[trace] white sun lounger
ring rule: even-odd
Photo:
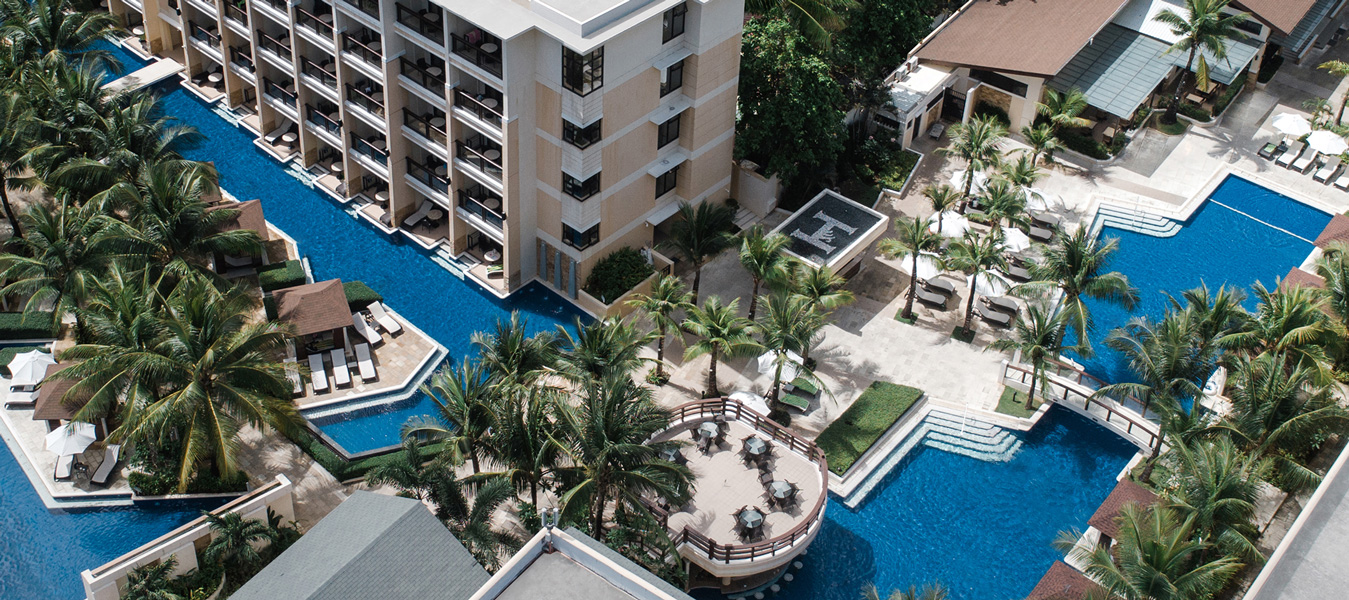
[[[413,226],[427,216],[433,208],[434,206],[432,202],[428,200],[423,200],[417,211],[408,217],[403,222],[403,226]]]
[[[288,121],[283,120],[281,125],[264,136],[264,140],[270,145],[275,145],[278,139],[292,127],[292,124]]]
[[[326,392],[328,389],[328,379],[323,359],[322,353],[310,354],[308,359],[311,372],[311,381],[315,392]]]
[[[39,391],[29,391],[27,392],[11,392],[8,400],[5,404],[5,408],[30,408],[34,407]]]
[[[377,372],[371,356],[369,345],[363,343],[355,345],[354,349],[357,360],[360,376],[363,381],[368,382],[373,381],[377,379]]]
[[[333,369],[334,385],[338,387],[346,386],[351,384],[350,370],[347,366],[345,352],[343,349],[335,349],[329,352],[333,365]]]
[[[1347,170],[1335,180],[1333,184],[1336,188],[1343,190],[1349,191],[1349,170]]]
[[[1301,173],[1305,173],[1315,160],[1320,156],[1319,152],[1313,150],[1313,151],[1299,158],[1292,164],[1291,169]]]
[[[390,316],[381,302],[375,302],[370,304],[367,308],[378,324],[386,331],[392,335],[401,331],[402,327],[394,318]]]
[[[1340,167],[1341,161],[1339,156],[1332,156],[1326,162],[1314,175],[1314,180],[1323,183],[1329,183],[1331,178],[1334,176]]]
[[[303,382],[297,369],[298,363],[295,357],[288,357],[282,361],[286,369],[287,378],[292,382],[292,395],[300,395],[304,391]]]
[[[54,479],[59,480],[69,479],[72,475],[73,465],[75,460],[74,455],[63,455],[59,457],[54,470]]]
[[[352,313],[353,327],[357,334],[372,344],[377,344],[382,341],[382,336],[367,323],[362,313]]]
[[[105,484],[118,462],[120,450],[120,445],[116,444],[109,444],[105,449],[105,455],[103,461],[94,474],[91,479],[93,483],[101,485]]]
[[[1288,167],[1303,153],[1306,148],[1305,142],[1297,141],[1292,144],[1289,149],[1279,156],[1276,162],[1279,166]]]

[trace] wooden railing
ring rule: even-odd
[[[738,421],[759,433],[786,446],[792,451],[817,464],[822,488],[814,504],[799,523],[788,532],[765,541],[743,544],[723,544],[687,526],[678,531],[669,531],[674,545],[689,544],[710,560],[716,562],[753,561],[759,558],[775,556],[794,547],[798,543],[808,538],[821,519],[828,496],[828,473],[825,455],[814,443],[801,437],[771,420],[747,408],[738,401],[727,398],[715,398],[684,404],[675,409],[672,418],[673,427],[683,427],[713,419],[719,415]],[[647,505],[668,528],[668,511],[648,501]]]
[[[1066,405],[1080,406],[1082,410],[1090,414],[1103,414],[1104,420],[1152,447],[1157,442],[1158,430],[1156,425],[1138,415],[1136,411],[1128,408],[1112,397],[1101,395],[1075,381],[1062,379],[1050,372],[1050,376],[1042,377],[1036,388],[1043,397]],[[1004,381],[1014,382],[1028,387],[1034,377],[1030,367],[1013,364],[1008,364],[1004,376]]]

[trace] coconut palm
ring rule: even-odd
[[[181,596],[171,591],[171,582],[175,575],[178,563],[176,556],[171,555],[162,560],[135,568],[128,572],[125,590],[119,600],[184,600]]]
[[[1183,14],[1167,7],[1152,19],[1170,28],[1171,32],[1178,39],[1168,48],[1167,53],[1180,52],[1187,53],[1187,61],[1179,79],[1171,102],[1163,118],[1165,123],[1175,123],[1182,93],[1186,92],[1188,75],[1192,71],[1196,72],[1195,83],[1203,89],[1209,86],[1209,67],[1206,56],[1221,61],[1227,61],[1228,42],[1244,40],[1248,37],[1237,28],[1248,18],[1247,13],[1224,13],[1231,0],[1185,0]]]
[[[1057,306],[1047,311],[1036,304],[1032,303],[1019,313],[1009,336],[998,339],[987,347],[998,351],[1019,351],[1023,360],[1030,362],[1032,369],[1032,376],[1024,409],[1032,410],[1036,391],[1044,370],[1045,360],[1058,356],[1065,348],[1065,313]]]
[[[814,266],[798,261],[791,282],[791,292],[806,297],[818,313],[825,317],[818,320],[813,320],[809,323],[814,329],[807,332],[806,344],[802,352],[802,356],[808,367],[814,364],[809,355],[816,340],[816,334],[828,322],[827,317],[837,308],[851,303],[856,299],[852,292],[844,288],[847,281],[825,265]]]
[[[203,511],[203,515],[212,533],[211,541],[202,552],[202,558],[209,563],[245,568],[257,565],[263,558],[258,549],[275,539],[276,533],[268,524],[260,520],[243,518],[238,512],[226,511],[219,514]]]
[[[8,189],[11,185],[18,187],[17,177],[24,169],[24,158],[32,146],[32,135],[34,131],[34,117],[22,95],[16,92],[0,94],[0,200],[15,237],[23,237],[23,231],[19,220],[10,200]]]
[[[557,336],[552,332],[540,332],[532,336],[528,336],[528,321],[517,311],[512,311],[509,320],[496,320],[493,333],[473,332],[470,343],[478,350],[479,360],[490,376],[493,384],[504,387],[533,385],[550,370],[554,368],[558,352]]]
[[[972,190],[975,173],[998,164],[1001,157],[1001,146],[1007,135],[1006,127],[992,116],[974,116],[966,123],[956,125],[951,128],[948,146],[938,149],[941,154],[958,158],[966,162],[966,175],[961,191],[964,199],[961,210],[966,206]]]
[[[1020,154],[1014,159],[1003,161],[999,168],[999,175],[1018,188],[1023,191],[1032,187],[1045,175],[1032,156],[1024,154]]]
[[[1032,163],[1038,163],[1041,156],[1045,157],[1052,163],[1054,152],[1066,148],[1057,137],[1053,128],[1048,122],[1035,126],[1026,125],[1022,128],[1021,133],[1030,147]]]
[[[1108,595],[1126,600],[1188,600],[1208,598],[1222,587],[1242,566],[1237,559],[1226,556],[1210,559],[1200,559],[1209,545],[1194,539],[1194,519],[1181,519],[1173,510],[1161,507],[1144,509],[1131,502],[1123,507],[1118,518],[1120,534],[1115,544],[1109,545],[1076,546],[1077,532],[1061,534],[1055,545],[1066,552],[1071,563],[1085,565],[1083,572],[1103,587]]]
[[[1002,226],[1004,222],[1011,226],[1025,225],[1027,221],[1026,214],[1026,192],[1008,179],[997,177],[988,182],[984,188],[983,198],[980,203],[984,214],[978,216],[979,220],[989,223],[995,235],[1002,235]]]
[[[113,259],[113,255],[102,239],[102,231],[110,220],[92,206],[80,207],[65,205],[54,208],[39,204],[31,207],[21,219],[29,235],[11,241],[12,254],[0,255],[0,280],[7,282],[0,290],[0,295],[29,298],[23,310],[30,319],[50,309],[53,329],[57,328],[65,317],[73,315],[77,317],[77,334],[83,335],[77,310],[91,292],[95,282]]]
[[[1291,288],[1270,290],[1258,282],[1252,288],[1261,303],[1243,330],[1223,336],[1218,342],[1225,347],[1238,350],[1248,355],[1264,353],[1278,353],[1288,360],[1288,366],[1306,369],[1320,385],[1328,385],[1334,381],[1333,368],[1326,347],[1335,343],[1335,324],[1322,309],[1321,292],[1312,288],[1297,286]]]
[[[432,501],[439,479],[449,476],[453,478],[453,472],[445,462],[440,460],[432,461],[423,450],[422,442],[415,437],[409,436],[403,439],[401,451],[394,455],[394,460],[381,462],[368,471],[365,476],[365,483],[371,486],[389,486],[398,491],[398,495],[416,499],[423,502]]]
[[[892,590],[885,600],[949,600],[949,591],[940,584],[929,584],[919,588],[912,586],[906,590],[900,589]],[[874,584],[869,584],[863,588],[862,594],[863,600],[882,600],[879,591]]]
[[[739,260],[752,279],[752,290],[748,318],[751,322],[755,317],[760,288],[763,283],[778,284],[784,283],[790,273],[790,264],[787,256],[782,252],[790,243],[789,238],[779,233],[766,234],[762,226],[756,226],[744,233],[739,253]]]
[[[9,44],[15,47],[19,55],[34,61],[43,60],[47,63],[78,61],[83,63],[113,65],[109,51],[97,48],[98,41],[114,42],[118,32],[117,17],[108,12],[83,10],[72,0],[5,0],[0,6],[4,24],[2,31]]]
[[[205,139],[194,127],[176,124],[172,118],[162,116],[163,108],[155,96],[139,95],[126,103],[110,106],[92,117],[90,121],[74,133],[81,139],[84,156],[74,157],[57,167],[46,180],[50,186],[77,190],[86,198],[113,186],[117,182],[135,182],[143,180],[146,170],[160,163],[175,163],[174,171],[198,168],[214,180],[214,175],[207,166],[184,161],[179,151]]]
[[[504,560],[521,547],[522,541],[513,534],[493,527],[493,513],[515,498],[515,490],[510,481],[498,477],[489,479],[477,485],[470,499],[465,490],[466,483],[447,476],[437,495],[437,515],[480,564],[493,571],[500,567]]]
[[[695,306],[690,307],[683,325],[685,330],[701,339],[686,347],[685,361],[706,354],[710,355],[707,386],[704,397],[716,397],[721,396],[717,381],[717,370],[720,359],[749,356],[761,349],[751,336],[754,324],[738,315],[738,298],[724,305],[718,296],[710,296],[701,307]]]
[[[478,362],[465,358],[456,366],[451,365],[438,370],[419,390],[431,398],[437,407],[437,415],[411,418],[402,428],[403,438],[442,440],[449,444],[456,454],[468,458],[475,474],[481,471],[480,461],[490,449],[487,440],[496,421],[495,399],[486,369]]]
[[[1189,311],[1198,328],[1197,343],[1197,355],[1207,360],[1216,358],[1221,340],[1229,334],[1243,330],[1250,319],[1250,315],[1243,306],[1247,295],[1240,289],[1223,285],[1215,292],[1211,291],[1205,283],[1200,286],[1183,292],[1179,299],[1165,293],[1173,311]]]
[[[1328,350],[1332,351],[1338,367],[1343,365],[1349,355],[1349,349],[1344,341],[1349,335],[1349,253],[1349,246],[1334,241],[1324,252],[1323,257],[1316,262],[1315,273],[1324,280],[1321,296],[1324,304],[1336,318],[1336,333],[1334,337],[1335,343],[1328,345]]]
[[[826,50],[830,48],[833,33],[842,29],[845,25],[844,15],[847,10],[861,6],[857,0],[749,0],[744,7],[746,13],[754,15],[767,15],[773,13],[780,13],[816,48]]]
[[[1260,534],[1254,523],[1259,487],[1269,474],[1269,462],[1256,456],[1244,454],[1228,439],[1220,438],[1185,444],[1176,444],[1168,453],[1174,461],[1172,482],[1166,488],[1167,504],[1175,510],[1182,519],[1193,520],[1198,539],[1229,555],[1257,563],[1263,562],[1263,556],[1255,544]]]
[[[655,281],[649,294],[639,295],[628,301],[629,305],[641,310],[656,327],[657,333],[657,354],[655,376],[662,381],[666,377],[664,359],[666,338],[671,330],[678,331],[679,323],[675,316],[676,312],[688,310],[691,297],[680,279],[671,275],[661,275]]]
[[[775,413],[785,412],[778,404],[784,367],[791,363],[789,352],[801,353],[808,344],[812,333],[820,327],[816,322],[823,321],[823,317],[806,297],[795,294],[775,294],[764,298],[765,310],[756,324],[760,345],[774,355],[774,373],[769,399],[770,406]]]
[[[691,292],[695,303],[698,298],[701,275],[701,267],[709,260],[724,250],[734,245],[735,239],[733,234],[735,211],[726,204],[708,201],[704,201],[695,208],[686,202],[679,204],[679,218],[671,228],[671,237],[663,245],[681,254],[693,267],[695,273]]]
[[[971,284],[962,329],[969,332],[973,314],[973,308],[977,293],[975,286],[980,277],[995,269],[1005,270],[1008,266],[999,237],[993,234],[981,236],[972,230],[966,232],[962,238],[953,242],[948,248],[948,254],[944,262],[947,268],[964,272],[970,278]]]
[[[587,523],[591,537],[604,540],[605,517],[610,507],[621,504],[625,510],[653,517],[644,504],[644,499],[654,499],[678,506],[688,502],[693,475],[686,467],[660,458],[660,451],[676,447],[673,441],[647,443],[655,434],[668,428],[671,415],[652,401],[650,389],[635,385],[628,376],[621,376],[590,388],[573,404],[559,404],[557,433],[552,434],[565,459],[557,474],[565,489],[558,498],[564,519]]]
[[[1079,115],[1087,108],[1089,103],[1084,93],[1079,89],[1075,87],[1066,92],[1061,92],[1052,88],[1046,87],[1042,102],[1036,102],[1036,110],[1039,115],[1045,117],[1054,132],[1067,128],[1080,128],[1085,127],[1091,122]]]
[[[646,360],[640,354],[655,337],[656,333],[643,331],[628,319],[609,318],[583,323],[578,318],[574,323],[575,334],[559,325],[558,332],[561,350],[557,362],[557,368],[562,375],[578,385],[595,385],[612,375],[627,375],[637,370]]]
[[[947,184],[942,184],[935,186],[929,186],[923,189],[923,195],[929,202],[934,212],[934,218],[937,223],[937,234],[941,233],[943,224],[939,216],[944,213],[953,209],[960,203],[961,196],[954,188]]]
[[[149,373],[138,373],[118,368],[116,364],[133,361],[136,354],[154,352],[162,336],[164,303],[147,271],[134,274],[115,261],[103,276],[97,280],[84,306],[77,313],[84,324],[85,338],[80,353],[107,364],[80,368],[93,369],[100,374],[96,377],[85,377],[78,390],[85,402],[75,415],[81,420],[92,422],[121,410],[129,410],[155,398],[159,390],[159,380]]]
[[[504,399],[498,411],[497,424],[489,439],[494,455],[503,467],[501,471],[483,474],[505,478],[514,483],[519,492],[529,491],[531,503],[537,506],[539,489],[558,465],[559,449],[548,436],[555,426],[552,416],[556,405],[558,392],[550,388],[533,387]]]
[[[915,217],[911,219],[900,217],[895,220],[895,236],[881,241],[878,245],[878,251],[887,258],[900,260],[911,258],[909,284],[904,308],[901,314],[906,319],[914,319],[913,308],[918,277],[918,262],[920,254],[924,252],[934,252],[939,249],[943,238],[937,233],[930,230],[932,220]]]
[[[1324,70],[1342,79],[1349,75],[1349,62],[1337,60],[1331,60],[1319,64],[1317,68]],[[1337,125],[1342,121],[1346,103],[1349,102],[1349,95],[1341,97],[1336,115],[1334,124]]]
[[[1092,352],[1088,335],[1095,327],[1086,302],[1087,298],[1118,304],[1130,310],[1137,304],[1137,290],[1131,286],[1126,276],[1116,271],[1106,271],[1112,256],[1118,249],[1118,238],[1108,238],[1103,242],[1084,228],[1079,228],[1070,234],[1059,233],[1042,252],[1042,259],[1032,264],[1030,269],[1032,281],[1020,286],[1024,290],[1046,290],[1056,288],[1063,293],[1062,304],[1066,317],[1066,323],[1074,332],[1083,353],[1089,356]]]

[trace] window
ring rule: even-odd
[[[582,250],[591,246],[598,242],[599,236],[599,223],[593,226],[584,231],[579,231],[564,223],[562,224],[563,242],[577,249]]]
[[[666,72],[666,77],[660,88],[660,96],[663,97],[676,90],[682,87],[684,60],[681,60],[668,68]]]
[[[593,91],[602,87],[603,83],[603,47],[598,48],[586,55],[582,55],[564,46],[562,59],[563,87],[581,96],[587,95]]]
[[[674,117],[658,125],[658,141],[657,148],[661,148],[678,139],[680,134],[680,130],[681,114]]]
[[[655,197],[658,198],[675,189],[677,184],[679,166],[677,165],[658,177],[657,176]]]
[[[584,201],[599,192],[600,178],[600,173],[597,173],[584,181],[580,181],[564,172],[562,175],[563,185],[563,191],[567,194],[578,200]]]
[[[664,12],[663,19],[663,34],[662,39],[663,43],[667,43],[673,39],[682,35],[685,30],[687,7],[686,3],[682,3]]]
[[[585,127],[580,127],[563,118],[563,123],[562,136],[563,140],[580,149],[584,149],[601,140],[601,120],[598,120],[591,124]]]

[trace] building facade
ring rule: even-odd
[[[183,62],[187,89],[246,115],[242,122],[258,133],[258,145],[281,161],[294,161],[335,197],[358,203],[360,214],[391,235],[404,235],[435,252],[498,295],[505,296],[537,278],[574,299],[594,262],[620,247],[651,247],[656,226],[674,214],[680,202],[724,201],[729,194],[743,0],[418,0],[109,0],[109,10],[122,17],[147,51]]]

